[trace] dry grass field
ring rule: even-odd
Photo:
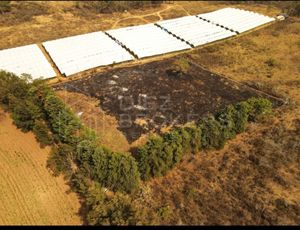
[[[80,207],[79,201],[75,193],[68,194],[69,187],[65,183],[62,177],[57,178],[52,176],[46,168],[46,162],[50,148],[41,149],[32,133],[23,133],[14,126],[10,117],[1,111],[0,126],[0,192],[0,225],[77,225],[82,223],[77,213]]]
[[[73,1],[51,1],[47,2],[35,1],[27,2],[13,2],[14,7],[10,13],[0,17],[0,30],[1,34],[0,43],[0,49],[8,48],[35,43],[43,42],[49,40],[96,31],[122,27],[131,25],[144,24],[160,20],[212,11],[224,7],[228,7],[228,4],[220,2],[182,1],[175,1],[170,4],[165,3],[157,7],[149,7],[145,9],[137,9],[127,12],[108,14],[101,14],[82,7],[77,9]],[[248,5],[236,4],[233,6],[253,10],[269,15],[273,15],[280,12],[277,8],[258,4]]]

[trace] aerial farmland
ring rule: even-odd
[[[300,167],[300,90],[300,6],[299,2],[233,1],[4,1],[0,3],[0,132],[0,202],[0,225],[253,225],[300,225]]]

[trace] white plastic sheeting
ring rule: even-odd
[[[140,58],[158,55],[181,50],[189,49],[191,47],[184,42],[178,39],[151,23],[151,24],[127,27],[123,28],[106,31],[110,35],[115,38]]]
[[[84,34],[55,40],[51,41],[44,42],[43,45],[62,74],[64,74],[67,76],[86,70],[97,67],[111,64],[135,59],[126,50],[114,41],[107,35],[102,32],[94,32],[92,33]]]
[[[24,73],[26,74],[30,74],[34,80],[35,79],[41,77],[45,79],[55,77],[56,74],[50,64],[45,57],[42,52],[37,45],[28,45],[24,46],[2,50],[0,52],[0,69],[6,71],[11,72],[19,76]]]
[[[208,20],[213,23],[218,24],[238,32],[240,33],[254,28],[270,22],[275,20],[275,19],[267,16],[249,11],[233,8],[225,8],[219,10],[203,14],[199,14],[198,17],[204,19]]]
[[[194,46],[197,46],[211,42],[229,37],[234,36],[236,33],[213,24],[202,20],[194,16],[187,16],[179,18],[166,20],[156,23],[173,34],[181,38]]]

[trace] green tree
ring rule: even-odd
[[[45,123],[44,121],[40,120],[35,120],[35,122],[33,128],[33,133],[35,134],[36,138],[40,143],[42,147],[49,145],[51,145],[53,142],[53,138],[50,131],[48,127]]]
[[[112,196],[114,197],[108,197],[104,192],[100,185],[96,186],[93,186],[88,189],[86,200],[87,209],[89,210],[86,217],[88,224],[93,225],[135,225],[136,221],[136,208],[133,206],[131,198],[127,195],[121,193],[117,193]]]
[[[220,149],[224,146],[225,142],[225,139],[223,135],[222,128],[221,124],[212,116],[208,116],[208,117],[202,119],[199,123],[199,127],[200,127],[202,132],[201,139],[201,144],[202,148],[207,149],[213,148]]]
[[[186,130],[189,134],[191,138],[190,143],[192,153],[196,153],[200,151],[201,149],[201,144],[202,132],[201,128],[198,127],[193,125],[185,128]]]
[[[162,156],[165,162],[166,169],[161,173],[164,174],[174,165],[180,162],[183,156],[182,137],[179,132],[175,129],[168,133],[163,136],[163,152]]]
[[[64,143],[74,144],[79,141],[79,132],[82,127],[82,125],[79,119],[72,112],[70,108],[66,107],[64,103],[56,96],[52,94],[46,96],[45,103],[45,110],[48,116],[50,124],[51,124],[52,131],[57,135],[58,135],[60,141]]]
[[[164,153],[162,151],[163,143],[163,139],[159,136],[155,136],[157,137],[151,137],[147,142],[145,145],[138,149],[137,159],[138,163],[138,168],[139,168],[142,179],[146,180],[153,176],[161,176],[165,170],[166,168],[166,164],[164,160],[162,159],[167,156],[163,156]]]
[[[16,104],[12,102],[17,102],[18,100],[22,100],[27,99],[28,92],[30,87],[29,83],[30,77],[28,76],[23,76],[19,77],[12,73],[11,73],[4,71],[0,71],[0,102],[5,105],[10,106],[11,109]]]
[[[235,137],[236,135],[236,125],[235,127],[237,120],[237,112],[234,106],[233,105],[229,105],[215,115],[216,119],[221,125],[223,136],[226,139],[224,140],[229,140]]]
[[[103,186],[108,187],[115,191],[119,191],[132,192],[138,188],[140,180],[140,175],[138,170],[137,163],[133,157],[128,154],[124,153],[116,153],[109,150],[98,146],[92,156],[92,166],[93,180],[97,181],[103,185]]]
[[[236,111],[237,111],[235,123],[235,129],[237,134],[243,132],[244,132],[246,125],[248,121],[249,115],[250,109],[251,111],[251,106],[245,101],[238,103],[235,106]]]
[[[40,109],[29,100],[17,100],[19,101],[15,103],[12,113],[12,117],[14,121],[14,124],[23,131],[26,132],[31,131],[35,123],[35,119],[40,119],[41,115]]]
[[[52,171],[55,176],[59,176],[62,172],[63,173],[69,178],[72,174],[72,165],[74,148],[72,146],[65,144],[60,144],[56,147],[52,147],[49,158],[48,157],[47,163],[47,167]]]

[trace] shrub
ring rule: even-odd
[[[246,101],[249,104],[250,108],[249,114],[248,121],[256,121],[271,113],[272,109],[272,101],[271,103],[268,99],[260,98],[251,98]]]
[[[176,128],[176,129],[178,133],[181,137],[181,142],[183,154],[191,153],[193,151],[192,146],[192,136],[189,132],[187,128],[188,127],[179,127],[181,128]]]
[[[287,10],[286,8],[288,14],[292,16],[300,16],[300,3],[296,1],[294,2],[292,2],[287,8],[286,6]]]
[[[209,149],[213,148],[218,149],[224,148],[223,147],[225,143],[225,139],[222,131],[222,127],[220,123],[212,116],[203,119],[199,122],[199,126],[202,132],[201,135],[201,147],[204,149]]]
[[[157,215],[164,220],[168,218],[169,218],[170,214],[171,216],[171,211],[169,207],[170,206],[163,206],[159,208],[157,212]]]
[[[280,66],[279,62],[275,59],[274,58],[270,58],[266,60],[265,63],[266,64],[270,67],[280,67]]]
[[[51,135],[50,131],[48,127],[45,123],[44,121],[40,120],[36,120],[33,127],[33,133],[35,134],[37,141],[39,141],[42,147],[49,145],[51,145],[53,142],[53,137]]]
[[[174,70],[179,72],[182,73],[187,74],[188,71],[190,67],[189,61],[185,58],[179,58],[177,59],[173,62],[173,66]]]
[[[153,6],[160,5],[162,1],[114,1],[91,1],[89,2],[84,2],[84,6],[95,10],[99,13],[106,13],[121,12],[127,10],[136,9],[145,7],[153,5]]]
[[[248,121],[249,115],[249,113],[251,109],[250,104],[245,101],[243,102],[238,103],[235,105],[236,113],[235,128],[237,135],[245,130],[245,127]]]
[[[2,14],[6,12],[9,12],[11,9],[11,4],[10,6],[11,1],[0,1],[0,14]]]
[[[166,70],[166,73],[170,76],[175,76],[182,77],[183,75],[188,73],[190,66],[189,61],[185,58],[178,58],[172,63],[171,68]]]

